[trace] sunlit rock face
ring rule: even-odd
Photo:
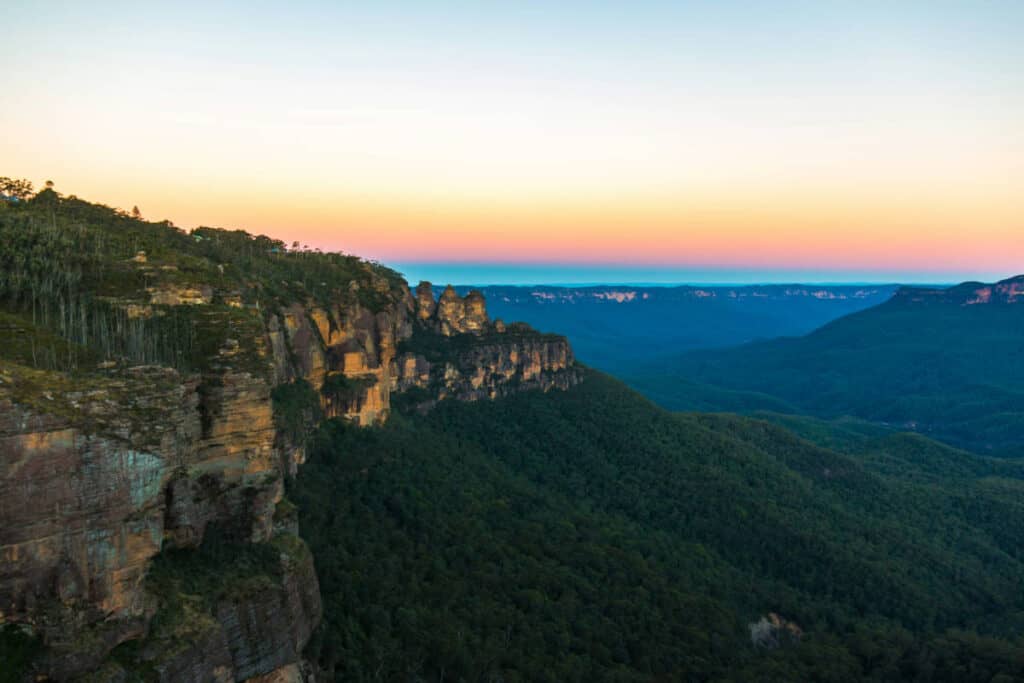
[[[417,318],[429,327],[446,336],[461,334],[472,334],[479,335],[489,330],[490,324],[484,296],[477,290],[472,290],[464,297],[459,296],[452,285],[448,285],[435,304],[431,282],[421,282],[418,287],[416,300]]]
[[[213,288],[207,285],[202,285],[193,287],[173,287],[149,288],[150,303],[160,305],[203,305],[211,303],[213,296]]]
[[[323,407],[329,417],[345,417],[364,425],[382,422],[386,419],[390,408],[390,392],[395,383],[396,359],[398,343],[412,334],[413,298],[406,292],[399,302],[383,310],[372,311],[358,304],[325,308],[295,304],[268,325],[278,340],[271,339],[277,376],[305,378],[316,391],[321,391],[329,376],[339,374],[357,381],[362,387],[350,396],[323,399]]]
[[[476,289],[461,298],[449,284],[435,304],[430,283],[421,283],[418,289],[416,318],[420,323],[407,346],[414,351],[398,358],[395,388],[401,392],[411,387],[432,388],[431,395],[419,403],[421,409],[427,409],[441,399],[473,400],[497,398],[516,391],[532,389],[565,389],[578,382],[579,378],[571,348],[563,336],[540,334],[522,323],[507,325],[499,320],[490,322],[484,296]],[[452,341],[431,345],[422,353],[415,353],[422,346],[417,340],[438,335]]]
[[[6,374],[0,394],[0,622],[27,623],[43,636],[50,649],[42,672],[57,680],[97,667],[110,649],[122,641],[143,636],[156,607],[144,587],[149,564],[162,549],[198,547],[209,524],[216,524],[238,541],[263,542],[274,534],[274,510],[283,493],[282,469],[286,454],[276,445],[268,383],[244,373],[224,373],[212,387],[165,368],[138,368],[76,390],[44,392],[37,402],[18,395],[28,381],[45,382],[48,377]],[[214,658],[209,680],[216,680]]]
[[[468,333],[473,334],[480,334],[487,329],[489,322],[483,295],[475,290],[468,293],[466,297],[460,297],[451,285],[447,285],[438,302],[435,316],[439,331],[446,336]]]
[[[45,381],[45,376],[22,377],[6,374],[0,388],[0,622],[41,621],[40,626],[60,628],[64,609],[114,617],[130,632],[137,628],[133,621],[145,615],[147,606],[140,587],[150,558],[159,552],[165,535],[166,485],[173,475],[180,442],[198,437],[201,430],[194,384],[178,382],[173,370],[135,375],[84,390],[43,394],[43,403],[53,404],[54,412],[43,412],[39,406],[16,402],[18,382]],[[134,396],[131,414],[121,410],[127,395]]]
[[[421,320],[429,320],[434,317],[437,305],[435,301],[431,282],[421,281],[417,287],[416,292],[416,299],[417,317]]]
[[[346,418],[363,425],[385,422],[392,408],[392,395],[413,387],[430,388],[434,395],[423,404],[446,398],[469,400],[500,397],[513,390],[565,388],[577,382],[572,349],[563,337],[538,334],[525,325],[490,321],[484,297],[476,290],[461,298],[449,285],[435,301],[432,284],[421,281],[414,295],[407,290],[383,310],[372,311],[360,305],[314,306],[295,304],[269,319],[267,348],[272,349],[276,378],[303,378],[322,395],[321,401],[325,416]],[[440,360],[416,352],[416,332],[464,340],[452,342]],[[351,390],[343,395],[323,394],[324,383],[337,374],[351,380]]]

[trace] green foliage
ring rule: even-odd
[[[892,680],[958,680],[963,668],[992,675],[1017,676],[1024,646],[1016,637],[1024,611],[1021,497],[1022,472],[958,451],[973,464],[941,482],[927,475],[928,461],[898,439],[866,435],[871,457],[826,450],[766,422],[731,416],[681,416],[665,413],[608,378],[591,373],[584,384],[568,392],[528,393],[495,402],[443,402],[425,417],[396,416],[382,428],[359,429],[331,420],[317,433],[291,495],[300,508],[301,528],[315,555],[325,606],[325,625],[308,652],[340,680],[400,679],[449,680]],[[746,625],[773,611],[799,623],[807,634],[799,645],[770,652],[752,648]],[[887,464],[897,457],[904,463],[897,471]],[[956,657],[944,648],[956,642]]]
[[[112,651],[108,662],[120,665],[128,674],[128,682],[159,680],[160,674],[156,666],[161,657],[173,655],[176,651],[206,639],[219,628],[214,616],[217,605],[224,601],[238,603],[280,587],[282,578],[281,552],[293,552],[294,548],[287,535],[280,535],[270,542],[256,544],[237,541],[210,525],[206,531],[202,545],[197,549],[165,550],[156,557],[148,571],[145,586],[148,593],[156,598],[158,607],[144,638],[126,641]]]
[[[253,236],[243,231],[200,227],[190,234],[196,252],[213,262],[231,265],[254,290],[252,295],[270,298],[282,303],[311,298],[322,305],[336,304],[340,301],[355,300],[374,311],[400,295],[404,281],[398,273],[379,264],[368,262],[351,255],[304,250],[289,251],[284,242],[263,236]]]
[[[31,664],[36,657],[42,652],[43,647],[40,637],[28,634],[15,624],[0,625],[0,683],[21,683],[29,673]]]
[[[321,394],[333,402],[344,404],[355,400],[363,394],[367,388],[374,386],[377,381],[376,375],[354,376],[349,376],[342,373],[332,373],[326,377],[321,388]]]
[[[412,386],[399,393],[395,393],[390,396],[391,407],[394,412],[401,413],[406,413],[416,411],[420,406],[431,405],[436,399],[437,393],[430,388],[418,386]]]
[[[922,304],[897,297],[887,303],[835,321],[804,337],[779,339],[728,349],[694,352],[632,376],[629,383],[668,409],[797,412],[828,418],[847,415],[916,431],[972,451],[1011,456],[1024,454],[1024,304],[961,305],[957,302]]]
[[[293,443],[300,443],[322,417],[320,400],[310,384],[305,379],[298,379],[293,382],[281,384],[272,390],[272,398],[275,426],[282,433]]]
[[[14,179],[7,177],[0,177],[0,193],[3,197],[3,200],[17,203],[29,199],[33,194],[33,185],[30,180],[22,179]]]
[[[0,311],[21,318],[23,330],[33,328],[57,336],[72,345],[90,349],[88,358],[39,340],[33,367],[73,372],[99,358],[123,358],[136,363],[160,363],[186,370],[205,370],[231,340],[243,342],[232,363],[255,373],[266,373],[266,366],[251,342],[251,334],[262,326],[262,311],[297,302],[360,303],[375,310],[401,297],[403,280],[391,269],[344,254],[287,250],[282,242],[237,231],[202,228],[188,234],[167,222],[151,223],[133,217],[122,211],[60,195],[48,188],[27,202],[6,203],[0,221]],[[176,305],[150,304],[153,292],[191,290],[213,291],[213,302],[203,305]]]
[[[212,608],[220,599],[256,591],[280,578],[281,570],[278,550],[269,543],[258,544],[234,541],[212,526],[207,529],[202,545],[197,549],[167,550],[158,555],[147,574],[147,589],[161,599],[161,604],[165,611],[163,618],[170,619],[180,603],[177,596],[186,595],[200,599],[205,606]]]

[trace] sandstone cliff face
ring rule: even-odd
[[[63,639],[68,620],[85,624],[103,619],[108,627],[98,636],[97,653],[71,652],[73,658],[102,656],[104,647],[141,632],[150,606],[141,587],[150,558],[160,551],[165,525],[165,487],[175,466],[176,444],[200,433],[192,385],[176,383],[176,373],[158,370],[92,386],[80,392],[53,393],[45,400],[53,412],[17,402],[28,383],[46,381],[46,376],[4,373],[0,391],[0,620],[35,624],[51,641]],[[131,416],[119,411],[121,399],[130,393],[138,402]]]
[[[285,480],[303,461],[302,447],[276,421],[272,393],[275,387],[304,379],[319,398],[324,414],[367,425],[386,421],[396,393],[418,391],[414,406],[424,411],[441,399],[475,400],[498,397],[517,390],[565,388],[578,381],[567,340],[490,320],[479,292],[460,298],[450,286],[436,303],[429,283],[391,295],[378,286],[381,305],[372,308],[354,294],[333,303],[298,301],[266,310],[243,305],[202,282],[176,291],[148,292],[147,315],[159,317],[176,306],[232,310],[250,323],[229,328],[212,348],[210,362],[201,372],[183,373],[166,367],[117,365],[80,379],[0,362],[0,623],[25,624],[41,636],[48,650],[35,675],[61,681],[91,672],[94,680],[122,680],[126,661],[107,658],[112,649],[129,640],[140,645],[129,660],[149,671],[155,681],[298,681],[305,675],[300,655],[321,614],[313,560],[295,536],[294,516],[280,515]],[[282,556],[283,570],[262,590],[220,600],[194,613],[188,629],[166,633],[153,626],[160,602],[146,583],[153,561],[162,552],[198,548],[213,526],[236,542],[292,545]],[[259,330],[247,338],[238,329]]]
[[[433,316],[441,333],[446,336],[463,333],[480,334],[487,329],[489,321],[486,310],[483,295],[478,291],[474,290],[468,293],[464,298],[459,296],[451,285],[447,285],[438,302]],[[421,283],[421,287],[425,284],[430,292],[429,283]],[[421,319],[430,319],[420,315]]]
[[[417,289],[417,325],[397,361],[394,390],[402,391],[415,387],[428,390],[418,404],[419,409],[427,409],[439,400],[450,398],[461,400],[493,399],[524,389],[565,389],[580,381],[571,349],[565,337],[540,334],[523,324],[507,326],[501,321],[490,322],[483,296],[477,291],[471,291],[463,299],[449,284],[435,306],[430,283],[423,282]]]
[[[5,372],[0,389],[0,614],[0,621],[32,625],[49,647],[37,673],[59,680],[96,668],[116,644],[145,636],[157,605],[144,584],[151,561],[162,549],[198,547],[209,524],[216,523],[237,540],[267,542],[274,532],[274,510],[283,493],[281,455],[276,448],[268,384],[251,376],[225,373],[216,386],[201,388],[196,378],[186,379],[166,368],[137,368],[122,376],[96,381],[81,391],[52,392],[41,406],[23,398],[32,382],[59,386],[58,379]],[[261,674],[294,661],[319,615],[318,592],[303,600],[280,599],[266,610],[296,603],[308,606],[275,622],[302,641],[282,651],[293,659],[268,658]],[[213,668],[196,670],[194,680],[243,680],[241,673],[254,670],[214,654],[199,658]],[[176,667],[193,668],[201,653],[184,653],[167,663],[169,680],[189,680],[172,672]],[[311,562],[300,574],[304,583],[316,586]],[[219,615],[246,606],[220,606]],[[280,589],[296,594],[295,584]]]
[[[478,343],[454,353],[452,358],[431,362],[422,355],[407,353],[400,357],[398,387],[403,390],[413,387],[427,389],[427,396],[419,405],[420,409],[427,409],[439,400],[450,398],[461,400],[493,399],[526,389],[566,389],[579,382],[580,376],[574,365],[573,353],[564,339],[548,339],[536,335],[522,336],[511,334],[495,333],[484,338]]]
[[[282,379],[304,378],[318,392],[322,391],[329,377],[335,375],[362,380],[362,388],[349,396],[325,398],[323,407],[329,417],[346,417],[365,425],[380,422],[386,419],[390,405],[390,392],[395,385],[396,357],[398,343],[412,334],[412,316],[414,309],[413,297],[406,291],[400,300],[386,310],[372,311],[359,304],[329,307],[294,305],[271,318],[269,326],[274,356],[275,374]]]

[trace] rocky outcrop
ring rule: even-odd
[[[416,306],[418,319],[425,321],[433,319],[435,315],[437,306],[433,293],[432,284],[426,281],[421,281],[418,285],[416,291]]]
[[[387,310],[373,312],[356,303],[345,306],[312,306],[296,304],[271,317],[268,327],[269,346],[273,351],[275,375],[279,380],[303,378],[321,395],[322,408],[328,417],[344,417],[363,425],[384,422],[392,408],[392,395],[416,387],[427,390],[430,397],[416,403],[423,408],[445,398],[468,400],[499,397],[518,390],[566,388],[579,381],[572,351],[565,337],[540,334],[525,325],[490,321],[483,296],[475,290],[461,298],[449,284],[436,301],[431,283],[421,281],[414,296],[407,291]]]
[[[372,311],[357,303],[327,307],[296,304],[272,317],[269,326],[274,354],[275,374],[280,378],[300,378],[308,381],[315,391],[322,392],[332,375],[358,380],[359,390],[343,396],[324,396],[323,406],[329,417],[346,417],[364,425],[382,422],[386,419],[390,406],[390,390],[395,386],[394,377],[397,348],[400,341],[409,337],[412,332],[413,299],[407,291],[399,302],[385,310]]]
[[[447,285],[439,300],[434,315],[439,331],[446,336],[465,333],[476,334],[482,333],[487,329],[489,321],[483,295],[477,290],[470,291],[465,297],[460,297],[451,285]]]
[[[192,287],[184,287],[166,286],[148,289],[151,304],[162,305],[205,305],[211,303],[213,299],[213,288],[207,285],[200,285]]]
[[[493,333],[443,359],[431,363],[423,356],[412,353],[401,356],[398,386],[403,390],[412,387],[427,388],[427,395],[416,407],[423,410],[446,398],[465,400],[494,399],[527,389],[566,389],[578,383],[581,376],[575,365],[571,349],[564,338],[534,333],[522,334],[521,328],[514,328],[511,333]]]
[[[803,636],[803,631],[798,624],[785,618],[774,612],[770,612],[757,621],[748,624],[752,646],[770,649],[774,649],[788,645],[799,643]]]
[[[525,324],[506,325],[500,320],[490,321],[483,296],[474,289],[461,298],[449,284],[435,304],[430,283],[421,282],[417,289],[417,323],[411,336],[402,347],[405,352],[398,357],[391,390],[401,392],[415,387],[428,390],[415,404],[421,411],[448,397],[461,400],[493,399],[524,389],[565,389],[580,381],[570,346],[564,336],[540,334]]]

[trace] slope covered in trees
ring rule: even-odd
[[[201,370],[226,339],[250,337],[263,311],[291,301],[337,302],[352,298],[371,307],[400,297],[404,282],[395,271],[353,256],[287,248],[282,241],[235,231],[203,227],[188,233],[167,222],[147,222],[118,210],[47,190],[15,203],[0,202],[0,330],[19,343],[0,348],[0,356],[40,369],[66,371],[85,370],[99,358],[122,358],[135,363],[159,363],[185,370]],[[203,306],[168,306],[155,315],[147,307],[153,302],[177,303],[180,297],[208,304]]]
[[[1024,675],[1024,645],[1017,635],[1024,624],[1024,495],[1024,468],[947,448],[919,437],[863,435],[843,440],[852,455],[819,447],[767,422],[732,416],[676,415],[665,412],[606,376],[595,373],[569,392],[529,393],[493,403],[443,403],[427,416],[396,416],[384,427],[366,430],[331,421],[317,434],[291,495],[301,509],[301,527],[315,555],[325,604],[325,625],[307,652],[340,680],[949,680],[1007,680]],[[774,614],[803,631],[799,642],[775,649],[753,646],[750,627]]]
[[[906,288],[885,304],[841,318],[804,337],[779,339],[726,349],[690,353],[631,374],[629,383],[662,405],[672,410],[703,410],[800,412],[830,418],[847,415],[916,431],[961,447],[992,454],[1024,455],[1024,295],[1024,276],[989,285],[970,283],[946,290]]]

